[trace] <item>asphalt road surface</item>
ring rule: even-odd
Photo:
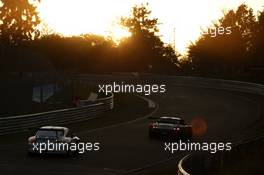
[[[179,151],[173,154],[164,151],[164,141],[160,140],[150,140],[148,137],[148,130],[149,119],[144,118],[140,120],[106,128],[91,131],[87,130],[76,134],[82,138],[84,142],[100,142],[100,151],[94,152],[86,152],[76,157],[50,156],[46,156],[28,157],[26,153],[26,142],[27,138],[25,138],[25,143],[20,143],[4,144],[0,145],[0,175],[18,175],[22,174],[27,175],[97,175],[122,174],[142,168],[154,165],[159,162],[174,158],[175,162],[188,153],[185,151]],[[259,104],[262,99],[257,96],[244,93],[239,93],[222,90],[177,86],[168,84],[166,94],[162,95],[150,96],[152,100],[159,104],[159,107],[153,116],[160,116],[164,115],[181,116],[189,122],[198,117],[204,119],[209,127],[206,133],[203,137],[193,139],[201,141],[235,142],[244,138],[246,131],[251,129],[255,122],[259,120],[260,108]]]

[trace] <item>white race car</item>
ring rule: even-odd
[[[71,134],[70,133],[69,129],[65,127],[53,126],[45,126],[40,128],[39,128],[35,135],[28,138],[28,153],[31,154],[54,153],[71,155],[79,152],[76,146],[80,141],[80,138]]]

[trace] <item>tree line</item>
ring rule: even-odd
[[[260,12],[254,16],[253,9],[242,3],[236,10],[230,10],[224,14],[222,18],[212,24],[214,28],[227,28],[231,29],[231,33],[213,36],[206,32],[195,42],[190,45],[188,55],[182,62],[182,66],[185,71],[207,76],[225,77],[232,78],[239,77],[249,79],[256,78],[254,79],[262,78],[263,81],[264,65],[264,52],[263,48],[264,44],[264,11]]]
[[[263,11],[254,16],[253,9],[244,4],[240,5],[236,10],[230,10],[226,12],[222,18],[212,24],[215,29],[221,27],[225,29],[231,30],[231,33],[212,36],[206,29],[198,40],[189,46],[188,55],[182,58],[170,45],[164,43],[159,36],[159,22],[157,18],[150,18],[151,12],[148,7],[148,4],[135,5],[131,11],[131,15],[126,17],[121,17],[120,24],[128,29],[131,34],[130,37],[122,39],[118,44],[113,41],[113,39],[91,34],[84,34],[79,36],[65,37],[58,34],[51,34],[37,31],[36,28],[41,22],[35,7],[38,1],[19,0],[13,1],[5,0],[1,0],[2,4],[0,8],[1,23],[0,24],[0,45],[1,51],[0,58],[2,63],[12,60],[16,61],[17,54],[12,54],[19,50],[29,50],[42,54],[52,64],[57,71],[62,71],[69,70],[80,73],[100,73],[123,72],[142,72],[174,74],[183,74],[232,78],[241,77],[250,79],[252,78],[263,77],[264,61],[264,52],[263,48],[264,36],[264,11]]]
[[[91,34],[83,34],[79,36],[65,37],[59,34],[44,34],[35,30],[37,25],[41,22],[36,11],[36,6],[26,0],[18,0],[16,1],[2,0],[3,5],[0,7],[2,23],[0,26],[0,41],[2,46],[7,50],[14,53],[17,49],[31,50],[42,54],[53,64],[56,70],[61,71],[69,70],[81,73],[99,73],[122,72],[156,72],[173,73],[176,69],[178,60],[178,56],[171,46],[165,44],[158,35],[158,19],[149,17],[151,13],[146,4],[137,5],[132,8],[131,15],[127,17],[121,17],[120,24],[128,29],[131,33],[131,37],[125,38],[117,44],[113,39]],[[1,55],[3,63],[7,57],[14,57],[14,54]]]

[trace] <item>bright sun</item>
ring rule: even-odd
[[[201,27],[205,27],[210,25],[212,21],[217,19],[223,15],[223,10],[231,9],[245,2],[256,10],[261,10],[264,3],[264,0],[258,0],[258,2],[250,0],[187,0],[181,1],[163,0],[162,2],[157,0],[77,0],[42,0],[38,8],[42,20],[52,30],[65,36],[79,35],[86,33],[90,33],[112,37],[116,42],[122,38],[131,35],[127,30],[121,27],[118,23],[120,17],[129,15],[132,5],[149,2],[149,7],[152,11],[152,17],[157,17],[162,25],[159,25],[160,31],[160,35],[165,43],[174,44],[174,38],[176,42],[176,50],[183,54],[186,53],[186,49],[190,42],[191,41],[195,41],[200,35]]]
[[[68,0],[43,0],[39,6],[38,9],[40,13],[40,17],[44,23],[48,25],[50,29],[58,33],[68,36],[84,34],[89,33],[106,36],[111,36],[114,40],[118,40],[124,37],[131,35],[127,30],[118,25],[118,17],[123,15],[121,11],[117,9],[113,9],[110,11],[111,4],[106,1],[104,3],[100,3],[100,1]]]

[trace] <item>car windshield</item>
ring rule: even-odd
[[[36,133],[36,137],[41,138],[46,137],[51,138],[55,137],[54,138],[58,137],[56,138],[62,137],[64,132],[61,130],[38,130],[37,135]]]
[[[175,124],[184,124],[184,121],[183,120],[171,119],[161,119],[157,122],[162,123]]]

